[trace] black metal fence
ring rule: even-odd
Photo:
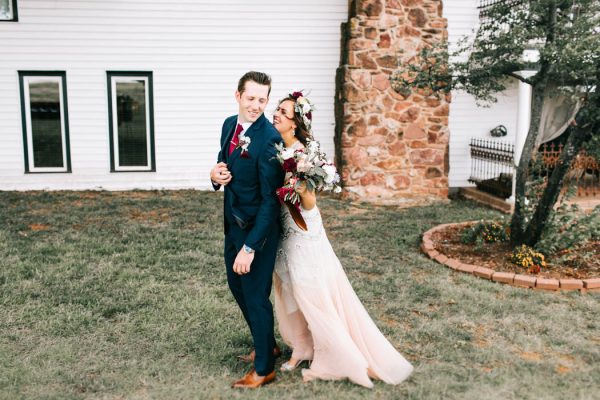
[[[480,0],[478,6],[480,19],[484,19],[488,16],[488,12],[490,8],[499,4],[504,4],[511,7],[516,6],[523,3],[523,0]]]
[[[470,145],[471,170],[469,182],[474,183],[479,189],[504,198],[510,197],[512,192],[512,177],[514,169],[514,144],[495,140],[472,138]]]
[[[514,144],[495,140],[472,138],[470,144],[470,150],[471,166],[469,182],[473,183],[481,190],[502,198],[510,198],[512,191],[512,179],[514,171]],[[576,197],[593,197],[600,196],[600,161],[582,151],[574,161],[565,179],[565,187],[569,185],[576,185]],[[540,173],[545,177],[549,177],[557,163],[563,150],[563,144],[552,144],[543,144],[538,153],[542,160],[542,169]]]

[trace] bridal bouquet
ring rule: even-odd
[[[338,193],[342,190],[339,185],[340,177],[334,164],[326,158],[325,153],[321,150],[319,141],[309,140],[305,148],[301,149],[286,149],[283,144],[276,145],[277,151],[277,158],[285,172],[291,174],[289,181],[282,187],[276,191],[278,197],[281,203],[287,205],[297,225],[304,230],[308,230],[300,212],[300,197],[296,190],[301,184],[306,184],[307,190],[320,192],[321,191],[331,191]]]

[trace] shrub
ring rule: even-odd
[[[588,155],[594,157],[599,163],[600,161],[600,135],[595,135],[590,138],[590,140],[584,145],[584,149]]]
[[[503,242],[509,240],[509,230],[504,221],[500,222],[492,221],[481,221],[476,224],[463,231],[461,237],[461,241],[466,244],[473,244],[480,245],[484,243],[488,243]]]
[[[547,255],[550,255],[574,249],[590,240],[597,240],[600,236],[600,205],[588,213],[581,212],[576,205],[561,204],[552,214],[540,240],[535,246],[537,250]]]
[[[534,248],[548,257],[574,249],[590,240],[597,240],[600,236],[600,205],[588,213],[582,212],[576,204],[570,204],[569,201],[576,197],[577,187],[574,181],[570,185],[566,185],[565,190],[561,193],[558,205],[550,214],[539,241],[535,244]],[[526,223],[530,221],[547,182],[540,159],[538,159],[532,169],[534,176],[527,185],[527,195],[523,209]]]

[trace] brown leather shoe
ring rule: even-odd
[[[275,378],[275,370],[265,376],[261,376],[257,374],[254,368],[241,379],[236,381],[232,384],[232,388],[257,388],[266,384],[274,380]]]
[[[253,362],[255,359],[255,350],[251,350],[253,351],[250,354],[246,355],[242,355],[238,356],[239,359],[245,362]],[[282,353],[281,349],[276,345],[273,350],[273,356],[276,358],[280,357]]]

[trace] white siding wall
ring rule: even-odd
[[[251,69],[268,72],[273,77],[273,89],[266,115],[270,118],[277,99],[296,89],[312,90],[310,96],[316,105],[314,132],[328,154],[333,155],[335,71],[340,59],[340,24],[347,20],[348,0],[306,0],[299,2],[264,0],[253,2],[238,0],[186,0],[174,2],[160,0],[19,0],[19,23],[0,23],[0,190],[56,189],[209,188],[208,173],[215,161],[221,125],[224,118],[237,112],[237,104],[233,97],[239,76]],[[65,70],[67,78],[72,174],[24,174],[23,148],[17,70]],[[155,136],[157,172],[110,173],[106,70],[153,71]]]
[[[492,139],[488,131],[500,124],[504,125],[508,130],[508,134],[505,138],[493,139],[509,142],[514,142],[518,104],[517,84],[515,80],[507,89],[506,92],[498,95],[498,102],[488,108],[478,107],[473,97],[463,92],[453,92],[453,98],[450,107],[449,126],[450,134],[449,165],[449,187],[461,187],[472,186],[468,181],[470,173],[469,143],[471,138],[475,137]],[[478,0],[445,0],[444,5],[444,16],[448,19],[449,43],[455,43],[465,35],[470,35],[478,23],[479,19],[477,6]]]

